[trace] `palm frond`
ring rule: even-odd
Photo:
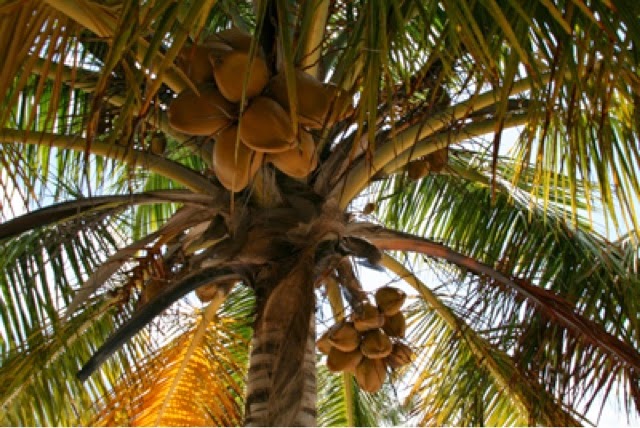
[[[0,309],[1,377],[7,381],[2,383],[2,422],[9,425],[69,425],[101,393],[107,390],[119,375],[128,369],[126,354],[137,354],[137,341],[118,355],[118,363],[109,364],[102,376],[83,386],[73,379],[73,373],[94,349],[95,344],[105,339],[108,332],[118,324],[120,314],[133,310],[127,298],[118,292],[108,293],[97,299],[86,302],[85,311],[65,322],[60,314],[73,295],[73,288],[90,271],[102,262],[102,253],[112,251],[117,244],[117,239],[109,225],[98,217],[80,224],[71,225],[54,231],[43,229],[1,242],[1,272],[0,281],[2,292]],[[33,397],[48,397],[36,411],[32,410]],[[85,230],[87,224],[93,226]]]
[[[247,366],[247,350],[251,333],[250,325],[245,319],[251,315],[253,296],[245,291],[237,289],[230,294],[217,316],[217,304],[205,308],[200,315],[196,312],[187,314],[190,320],[187,326],[180,327],[179,334],[160,348],[157,352],[136,362],[136,371],[131,375],[122,379],[109,394],[103,397],[90,424],[100,426],[128,425],[135,426],[229,426],[241,424],[244,382]]]
[[[508,274],[526,287],[536,286],[560,296],[584,316],[601,324],[604,329],[632,346],[637,347],[637,335],[631,325],[637,325],[636,298],[631,296],[636,288],[637,255],[632,245],[622,248],[601,238],[594,233],[568,227],[563,218],[555,216],[553,210],[532,207],[529,200],[500,195],[492,205],[490,188],[477,181],[473,184],[457,176],[431,176],[418,183],[410,184],[391,196],[387,220],[391,225],[413,231],[451,246]],[[556,392],[565,391],[573,400],[587,404],[600,388],[608,388],[615,378],[626,384],[634,384],[635,376],[612,363],[603,369],[603,355],[588,347],[568,344],[574,342],[563,331],[553,329],[549,323],[533,315],[537,310],[505,291],[486,287],[493,281],[479,278],[471,288],[459,288],[460,303],[467,317],[474,313],[487,329],[499,324],[520,326],[503,331],[502,341],[521,359],[520,363],[535,371],[548,372],[548,366],[568,375],[563,382],[553,387]],[[566,342],[563,354],[571,350],[580,364],[555,359],[558,344]],[[601,381],[593,391],[588,386],[596,375]],[[629,327],[608,320],[626,319]],[[479,314],[473,307],[494,309]],[[379,212],[386,212],[384,203]],[[631,397],[626,404],[633,405]]]
[[[410,333],[409,341],[419,353],[412,377],[407,381],[412,387],[406,401],[417,400],[415,414],[420,418],[420,425],[493,425],[530,424],[532,420],[545,425],[580,425],[573,415],[556,403],[556,399],[544,390],[541,385],[519,369],[509,355],[489,343],[440,299],[435,293],[399,262],[385,255],[382,264],[403,280],[414,287],[420,297],[412,309],[408,310],[409,329]]]

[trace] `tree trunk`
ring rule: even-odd
[[[290,261],[278,264],[276,269],[284,273],[270,272],[265,280],[258,280],[256,285],[257,303],[257,316],[255,324],[247,386],[245,410],[245,426],[316,426],[316,390],[314,292],[313,279],[313,258],[303,254]]]
[[[274,344],[282,340],[282,334],[272,331],[270,335],[255,335],[252,341],[252,349],[247,386],[245,414],[245,426],[316,426],[316,372],[315,349],[315,320],[312,318],[305,350],[303,364],[300,368],[304,381],[303,389],[301,394],[276,397],[283,403],[280,407],[286,403],[291,404],[291,409],[286,409],[281,413],[269,412],[269,403],[272,392],[269,388],[272,379],[276,356],[271,350]]]

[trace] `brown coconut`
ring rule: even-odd
[[[335,372],[345,371],[350,372],[354,372],[364,356],[363,355],[358,348],[349,352],[342,352],[333,346],[328,354],[327,361],[327,367],[330,371]]]
[[[223,128],[229,125],[237,116],[237,106],[226,100],[212,84],[198,86],[199,95],[189,89],[185,90],[178,95],[171,103],[168,110],[168,116],[171,127],[176,130],[190,135],[207,136],[217,133]]]
[[[375,294],[375,300],[377,305],[381,312],[387,316],[391,316],[399,312],[406,299],[406,293],[403,291],[395,287],[386,286],[378,289]]]
[[[404,338],[406,333],[406,321],[403,313],[399,311],[395,314],[391,316],[385,316],[385,322],[382,328],[383,330],[388,336],[393,337]]]
[[[269,71],[265,59],[260,55],[256,55],[251,59],[248,51],[238,50],[233,50],[222,54],[213,58],[213,70],[215,81],[220,91],[227,100],[236,103],[242,101],[243,89],[245,90],[245,99],[253,98],[261,93],[269,81]],[[248,80],[245,88],[243,83],[248,72]]]
[[[218,293],[219,287],[217,284],[209,284],[196,288],[195,293],[198,298],[202,303],[206,303],[214,299]]]
[[[368,302],[364,302],[360,308],[353,314],[353,322],[356,330],[362,332],[383,327],[385,320],[384,315],[379,311],[377,307]]]
[[[391,353],[392,347],[392,343],[388,336],[380,329],[368,331],[363,335],[360,346],[361,353],[367,357],[373,359],[386,357]]]
[[[436,173],[441,172],[448,163],[448,148],[445,147],[427,155],[426,158],[429,163],[429,170]]]
[[[262,96],[253,99],[243,113],[240,121],[239,128],[240,136],[243,142],[249,147],[257,151],[267,153],[275,153],[287,151],[295,147],[295,133],[292,127],[289,116],[286,112],[277,102],[270,98]]]
[[[164,134],[160,132],[155,132],[152,136],[150,140],[150,152],[156,155],[161,155],[165,152],[167,144],[167,140]]]
[[[214,146],[213,164],[215,173],[222,185],[229,190],[235,192],[243,190],[254,176],[262,163],[263,157],[262,153],[257,153],[245,146],[242,142],[237,139],[238,129],[236,125],[233,125],[220,132],[216,138],[216,142]]]
[[[331,125],[338,120],[341,120],[353,111],[351,97],[345,92],[338,89],[335,85],[323,83],[311,75],[300,70],[296,70],[295,79],[295,96],[298,119],[301,124],[313,129],[321,129],[325,123]],[[285,109],[290,110],[290,102],[285,73],[281,72],[272,78],[269,84],[269,92]]]
[[[329,331],[328,334],[329,341],[332,346],[343,352],[349,352],[357,349],[360,343],[360,333],[354,328],[353,323],[347,322],[342,322],[332,327]]]
[[[410,161],[407,165],[407,174],[409,178],[413,180],[417,180],[422,178],[429,174],[429,162],[425,159],[418,159]]]
[[[266,160],[271,162],[278,169],[289,176],[297,178],[304,178],[317,167],[318,158],[316,151],[316,146],[312,135],[306,131],[301,129],[299,132],[299,146],[284,152],[268,155]]]
[[[384,359],[385,362],[390,368],[395,369],[402,367],[410,363],[414,359],[415,355],[409,346],[399,342],[395,342],[393,346],[391,353]]]
[[[189,78],[194,84],[213,83],[214,81],[213,68],[209,55],[211,50],[209,47],[201,45],[193,45],[183,47],[177,57],[177,65]]]
[[[355,373],[356,380],[362,390],[372,393],[377,392],[382,387],[387,375],[384,363],[382,359],[371,359],[364,357],[360,363],[356,368]]]
[[[248,33],[236,27],[232,27],[232,28],[218,32],[208,37],[205,43],[208,47],[217,48],[226,45],[235,50],[249,51],[252,40],[252,36]]]
[[[316,343],[318,350],[322,353],[326,355],[329,354],[330,350],[331,350],[332,346],[329,340],[328,331],[327,331],[318,339]]]

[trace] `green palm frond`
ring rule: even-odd
[[[99,218],[91,220],[92,228],[86,229],[78,224],[52,232],[45,229],[2,242],[0,251],[3,255],[0,282],[2,290],[1,320],[0,325],[2,372],[2,417],[3,424],[62,425],[72,424],[78,410],[90,405],[97,395],[106,392],[121,373],[127,370],[126,353],[137,354],[135,341],[119,357],[118,362],[109,364],[102,377],[94,379],[84,387],[72,380],[79,365],[93,352],[95,345],[106,338],[109,333],[120,321],[120,316],[132,310],[125,296],[118,292],[106,293],[102,298],[88,301],[82,313],[65,321],[60,312],[72,298],[74,286],[89,272],[103,261],[101,254],[112,250],[117,244],[113,230]],[[47,403],[34,412],[29,410],[34,397],[48,397]],[[87,341],[86,337],[93,337],[95,342]]]
[[[415,288],[420,298],[408,312],[410,337],[409,342],[419,353],[408,382],[412,387],[406,401],[418,400],[414,416],[420,418],[420,425],[525,425],[535,421],[547,425],[579,425],[574,416],[557,403],[555,398],[544,390],[540,384],[523,372],[507,354],[480,335],[435,293],[399,262],[386,256],[382,263],[401,279]]]
[[[532,209],[529,200],[500,196],[491,204],[491,188],[453,176],[430,176],[420,182],[393,188],[404,190],[390,194],[389,209],[380,206],[379,212],[387,213],[386,222],[445,243],[514,277],[524,285],[541,287],[563,297],[582,314],[603,326],[606,331],[637,348],[637,338],[634,329],[622,325],[637,325],[636,297],[631,297],[637,289],[637,255],[631,247],[621,248],[592,233],[572,229],[551,210]],[[635,375],[622,369],[615,360],[607,363],[606,370],[602,365],[603,354],[589,346],[579,345],[563,330],[557,330],[538,316],[535,308],[489,281],[480,278],[467,287],[459,287],[454,301],[460,306],[460,316],[477,320],[479,328],[491,330],[502,325],[494,340],[504,343],[505,351],[517,355],[520,364],[543,378],[547,375],[550,366],[560,373],[575,374],[579,384],[586,385],[594,381],[590,376],[597,372],[602,383],[592,391],[580,390],[580,386],[569,383],[560,383],[553,387],[553,393],[559,396],[572,390],[591,397],[616,379],[629,386],[636,382]],[[573,360],[557,358],[557,348],[562,343],[563,354],[575,353]],[[605,321],[626,319],[622,324]],[[626,405],[633,405],[630,397]],[[447,206],[446,210],[433,208]],[[581,361],[576,366],[572,361]]]
[[[419,296],[410,308],[411,338],[419,358],[408,370],[392,373],[399,390],[387,384],[378,395],[363,394],[350,374],[333,375],[320,368],[318,385],[321,425],[436,424],[559,424],[580,422],[598,394],[624,389],[627,407],[640,409],[637,350],[640,346],[637,209],[639,200],[640,4],[636,0],[582,1],[453,0],[257,1],[208,0],[133,2],[114,0],[9,0],[0,5],[0,226],[0,417],[4,425],[141,424],[240,424],[254,298],[234,288],[220,313],[190,307],[191,294],[160,314],[83,385],[74,379],[78,368],[154,299],[151,284],[188,289],[196,285],[181,282],[214,267],[224,251],[239,277],[254,260],[239,246],[254,203],[277,221],[277,203],[298,208],[317,198],[346,210],[365,200],[377,203],[376,218],[386,226],[430,240],[438,250],[451,249],[467,264],[435,263],[431,257],[398,258],[396,275],[412,279]],[[290,180],[265,161],[248,191],[229,196],[217,183],[213,156],[214,138],[184,136],[170,127],[167,107],[177,93],[196,86],[179,66],[181,51],[234,24],[252,34],[251,56],[263,48],[271,73],[285,72],[293,125],[297,129],[294,71],[302,69],[352,96],[354,107],[345,120],[312,132],[318,148],[319,169],[301,182]],[[417,181],[407,179],[408,164],[447,150],[448,166]],[[329,295],[337,319],[345,313],[337,286]],[[407,274],[409,268],[441,277],[432,283]],[[216,221],[222,218],[234,227],[217,234]],[[167,143],[162,151],[151,146],[156,136]],[[197,382],[195,399],[184,391]],[[511,378],[523,380],[518,388],[508,383]],[[33,396],[44,401],[34,409]]]

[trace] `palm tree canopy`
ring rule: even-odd
[[[265,266],[276,274],[288,270],[291,254],[308,257],[319,333],[344,320],[368,296],[360,265],[373,266],[411,293],[402,311],[407,323],[406,342],[416,356],[410,364],[392,371],[379,392],[369,394],[350,372],[330,373],[318,352],[318,423],[324,425],[573,425],[591,422],[585,416],[603,394],[618,393],[629,416],[640,412],[640,282],[638,278],[640,82],[640,4],[634,0],[531,2],[500,0],[456,1],[203,0],[142,2],[111,0],[7,0],[0,5],[0,365],[0,423],[7,425],[236,425],[242,423],[252,324],[266,298],[258,285]],[[281,130],[293,163],[233,135],[226,157],[234,165],[247,158],[250,178],[233,169],[227,178],[220,161],[223,133],[237,126],[243,139],[257,98],[281,105],[287,129],[270,126],[268,134]],[[231,29],[249,34],[244,49],[250,65],[263,65],[264,86],[251,93],[253,72],[235,75],[237,100],[207,71],[209,90],[198,81],[195,65],[222,70],[221,59],[232,42],[219,35]],[[177,124],[176,99],[207,90],[220,91],[228,104],[220,129],[188,132]],[[301,74],[334,94],[321,120],[309,120],[305,95],[297,96]],[[210,50],[197,65],[193,57],[205,46]],[[185,121],[200,113],[187,103]]]

